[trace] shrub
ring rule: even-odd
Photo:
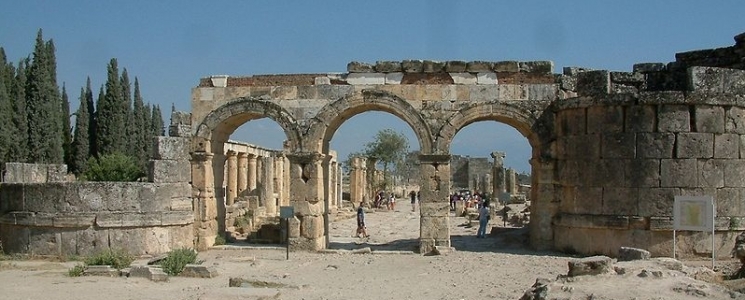
[[[130,264],[134,261],[134,257],[122,249],[116,250],[107,249],[85,259],[85,265],[108,265],[119,270],[130,266]]]
[[[68,276],[73,277],[78,277],[83,275],[86,268],[86,266],[84,265],[76,265],[68,271]]]
[[[215,237],[215,241],[214,245],[224,245],[226,244],[226,240],[224,236],[220,235],[218,235]]]
[[[185,248],[173,250],[168,253],[167,257],[160,262],[163,271],[169,275],[174,276],[180,274],[183,270],[187,264],[192,264],[196,262],[197,252],[191,249]]]
[[[113,154],[105,155],[98,158],[91,158],[88,162],[88,168],[82,175],[82,180],[93,181],[102,181],[125,182],[137,181],[140,178],[145,175],[133,158],[119,153],[115,153]]]

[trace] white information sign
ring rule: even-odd
[[[673,217],[674,221],[674,229],[677,230],[702,231],[713,231],[715,214],[713,196],[675,196]]]

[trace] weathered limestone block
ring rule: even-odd
[[[675,141],[675,133],[638,133],[636,137],[637,145],[636,153],[638,158],[672,158]]]
[[[402,72],[401,62],[399,61],[377,61],[374,66],[374,73],[375,72],[386,73],[398,72]],[[367,72],[373,72],[373,71],[364,71]]]
[[[562,135],[582,135],[586,134],[587,115],[585,108],[578,108],[576,109],[569,109],[562,111],[559,115],[559,128],[556,130]]]
[[[294,211],[295,215],[300,216],[321,216],[323,213],[323,202],[296,201],[292,201],[292,206],[294,207]]]
[[[154,139],[152,158],[158,160],[191,160],[190,151],[191,143],[190,138],[157,136]]]
[[[471,73],[475,73],[490,72],[492,71],[494,65],[492,62],[484,61],[471,61],[467,63],[466,67],[466,71]]]
[[[624,111],[622,106],[597,106],[587,108],[587,132],[590,133],[619,132],[623,132],[624,126]]]
[[[422,71],[425,73],[436,73],[443,72],[445,67],[445,62],[434,61],[428,60],[424,60],[422,64]]]
[[[385,74],[381,73],[350,73],[346,78],[347,83],[351,85],[380,85],[385,84],[385,80],[386,78]]]
[[[661,159],[661,187],[687,187],[696,186],[697,182],[697,159]]]
[[[695,108],[695,120],[696,132],[721,133],[725,132],[725,114],[724,107],[718,106],[709,106],[697,105]]]
[[[373,72],[373,66],[370,64],[362,62],[353,61],[347,64],[347,72],[352,73],[368,73]]]
[[[510,101],[511,100],[528,100],[528,93],[523,85],[509,84],[499,84],[498,87],[498,99]]]
[[[677,137],[676,158],[712,158],[714,154],[714,134],[710,133],[688,132],[677,133]]]
[[[300,236],[301,228],[301,224],[300,220],[296,217],[293,217],[288,219],[288,228],[289,238],[299,238]]]
[[[557,91],[557,87],[553,84],[531,84],[527,85],[524,85],[525,89],[525,93],[527,94],[527,100],[535,100],[550,101],[556,99]]]
[[[403,72],[410,73],[419,73],[423,72],[423,64],[422,60],[402,60],[401,65]]]
[[[22,186],[23,193],[22,198],[22,210],[34,212],[39,212],[52,213],[56,212],[55,206],[59,203],[65,203],[65,195],[66,185],[59,183],[37,183],[35,184],[26,184]]]
[[[610,215],[619,215],[632,216],[637,214],[638,203],[639,199],[639,188],[603,188],[603,214]]]
[[[725,187],[745,187],[745,176],[742,175],[745,174],[745,161],[741,160],[728,160],[724,167],[724,183]]]
[[[613,272],[613,261],[610,257],[604,256],[593,256],[579,259],[575,259],[568,262],[569,271],[568,276],[572,277],[576,276],[589,275],[596,275],[609,273]]]
[[[331,84],[331,80],[329,77],[325,76],[314,77],[314,85],[329,85]],[[287,100],[291,99],[293,98],[289,98]],[[296,89],[295,90],[296,92]]]
[[[477,80],[477,84],[484,85],[495,85],[498,83],[498,79],[496,74],[492,72],[480,72],[476,74]]]
[[[449,239],[450,235],[449,226],[449,220],[448,216],[423,216],[420,218],[421,238],[424,239],[434,239],[436,240]]]
[[[727,133],[723,134],[715,134],[714,139],[714,158],[721,158],[738,159],[740,154],[740,136],[736,134],[730,134]]]
[[[129,277],[140,277],[149,279],[156,282],[163,282],[168,280],[168,275],[160,268],[148,266],[133,266],[130,270]]]
[[[717,189],[715,197],[716,205],[716,212],[718,217],[727,216],[742,216],[745,211],[745,203],[741,200],[742,195],[744,194],[744,190],[741,188],[720,188],[722,189]],[[727,224],[727,227],[730,227],[729,224]]]
[[[665,64],[663,63],[638,63],[633,65],[633,71],[636,72],[643,73],[656,72],[660,72],[665,70]]]
[[[651,255],[649,251],[642,249],[630,247],[621,247],[618,252],[618,261],[624,261],[643,260],[647,260],[651,258]]]
[[[404,73],[400,72],[392,72],[394,73],[389,73],[385,74],[385,84],[401,84],[401,82],[404,76]]]
[[[445,72],[452,73],[461,73],[466,71],[467,63],[464,61],[449,61],[445,63]]]
[[[689,132],[691,121],[688,106],[682,105],[662,105],[658,114],[658,130],[661,132]]]
[[[745,134],[745,108],[734,106],[729,108],[725,112],[725,131],[729,133],[741,134]]]
[[[499,89],[497,85],[473,85],[469,87],[471,88],[470,97],[469,101],[493,101],[497,99],[499,94]]]
[[[214,266],[209,266],[194,264],[187,264],[179,275],[184,277],[205,278],[211,278],[219,276],[217,270]]]
[[[525,62],[519,62],[520,72],[536,73],[540,73],[549,74],[553,73],[553,61],[529,61]]]
[[[191,163],[186,160],[151,160],[149,165],[148,176],[148,181],[156,183],[166,183],[191,182]]]
[[[658,216],[672,216],[673,211],[674,199],[675,196],[680,195],[680,190],[676,188],[646,188],[640,189],[639,202],[639,216],[645,217]]]
[[[324,223],[323,216],[304,216],[302,219],[300,228],[302,237],[311,239],[315,239],[323,236],[324,230]]]
[[[648,105],[644,105],[642,106],[631,106],[626,108],[626,120],[625,124],[627,132],[655,132],[656,111],[654,106]]]
[[[600,152],[601,140],[599,134],[585,134],[587,135],[568,136],[566,140],[567,154],[567,158],[575,158],[592,159],[599,158],[601,153]]]
[[[420,214],[422,216],[445,216],[449,215],[450,210],[449,203],[444,201],[442,202],[427,202],[419,204]]]
[[[701,91],[713,93],[724,93],[741,94],[745,93],[745,71],[736,69],[695,66],[688,68],[688,86],[690,90],[697,91]]]
[[[465,85],[472,85],[477,84],[477,76],[469,73],[450,73],[450,75],[453,80],[454,84]]]
[[[498,72],[515,72],[513,73],[519,72],[519,62],[515,61],[499,61],[494,63],[493,71]]]
[[[719,159],[700,159],[697,166],[698,174],[698,179],[697,179],[699,187],[724,187],[724,171],[729,160]]]
[[[596,71],[588,71],[577,74],[577,93],[581,96],[600,96],[610,94],[610,76],[608,71],[604,70],[598,70]]]
[[[631,187],[660,187],[660,160],[656,159],[634,159],[625,164],[625,182]]]
[[[636,155],[636,133],[604,133],[602,135],[601,154],[603,158],[634,158]]]
[[[645,78],[643,74],[639,72],[610,72],[611,81],[616,83],[635,84],[640,84],[644,82]]]

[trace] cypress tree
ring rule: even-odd
[[[151,121],[152,127],[152,137],[157,136],[163,136],[164,134],[164,122],[163,120],[161,111],[158,105],[155,105],[153,108]]]
[[[133,142],[133,149],[136,149],[135,157],[139,166],[144,170],[146,170],[149,158],[149,154],[147,146],[149,132],[147,125],[147,118],[143,100],[140,92],[138,78],[135,76],[134,88],[133,119],[130,127],[131,127],[135,130],[131,139]]]
[[[29,155],[29,161],[37,163],[63,163],[61,120],[59,116],[61,108],[59,91],[55,80],[57,76],[51,73],[56,70],[53,51],[54,47],[52,42],[44,43],[41,30],[39,30],[33,55],[33,60],[28,72],[26,91],[29,136],[28,145],[30,150]]]
[[[125,128],[126,112],[122,108],[124,107],[121,95],[122,88],[120,83],[117,63],[117,59],[111,59],[107,69],[108,73],[103,99],[99,95],[99,101],[97,106],[96,129],[97,148],[98,156],[115,153],[125,153]]]
[[[64,163],[70,166],[73,158],[71,147],[72,139],[72,130],[70,120],[70,104],[64,83],[62,89],[62,94],[61,98],[62,104],[61,118],[63,139],[62,140],[62,145],[64,157]]]
[[[2,65],[0,71],[0,170],[4,168],[4,163],[9,161],[10,157],[10,148],[13,146],[12,141],[12,136],[15,130],[12,118],[12,104],[10,94],[6,84],[6,77],[11,77],[7,73],[4,51],[0,47],[0,62]]]
[[[11,144],[15,146],[10,149],[9,157],[9,161],[18,162],[28,162],[28,115],[27,115],[25,90],[26,86],[26,67],[29,63],[30,58],[26,58],[19,61],[17,70],[14,82],[11,88],[11,97],[13,113],[12,119],[15,131],[13,135]]]
[[[95,108],[92,89],[91,84],[90,77],[87,78],[85,93],[85,104],[87,107],[88,129],[88,146],[89,150],[88,155],[87,153],[88,158],[93,157],[97,157],[96,144],[96,129]]]
[[[95,119],[95,157],[100,157],[108,153],[103,150],[102,147],[104,136],[104,132],[106,131],[101,128],[107,126],[109,122],[102,122],[102,119],[107,117],[111,110],[107,106],[105,102],[105,94],[104,87],[100,86],[99,93],[96,102],[96,107],[94,119]]]
[[[81,88],[79,100],[80,102],[76,115],[75,121],[76,120],[73,139],[71,146],[72,158],[69,164],[71,171],[77,175],[82,174],[86,169],[90,153],[90,139],[89,134],[90,116],[88,102],[88,91],[91,89],[89,83],[87,89]]]
[[[122,100],[120,109],[124,112],[124,116],[125,132],[124,130],[125,139],[123,140],[124,144],[122,146],[123,153],[133,158],[137,157],[136,139],[135,138],[137,130],[135,129],[133,108],[132,107],[132,99],[131,86],[128,75],[128,70],[124,68],[120,79],[121,89],[121,96]]]
[[[148,103],[144,106],[143,117],[143,137],[145,152],[145,156],[146,158],[145,163],[147,163],[153,150],[153,144],[152,140],[153,136],[152,123],[152,106]]]

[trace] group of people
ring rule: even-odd
[[[479,208],[483,206],[484,202],[488,201],[488,196],[484,193],[477,191],[473,193],[469,191],[462,191],[456,192],[450,195],[450,209],[455,210],[457,201],[463,202],[466,208]]]

